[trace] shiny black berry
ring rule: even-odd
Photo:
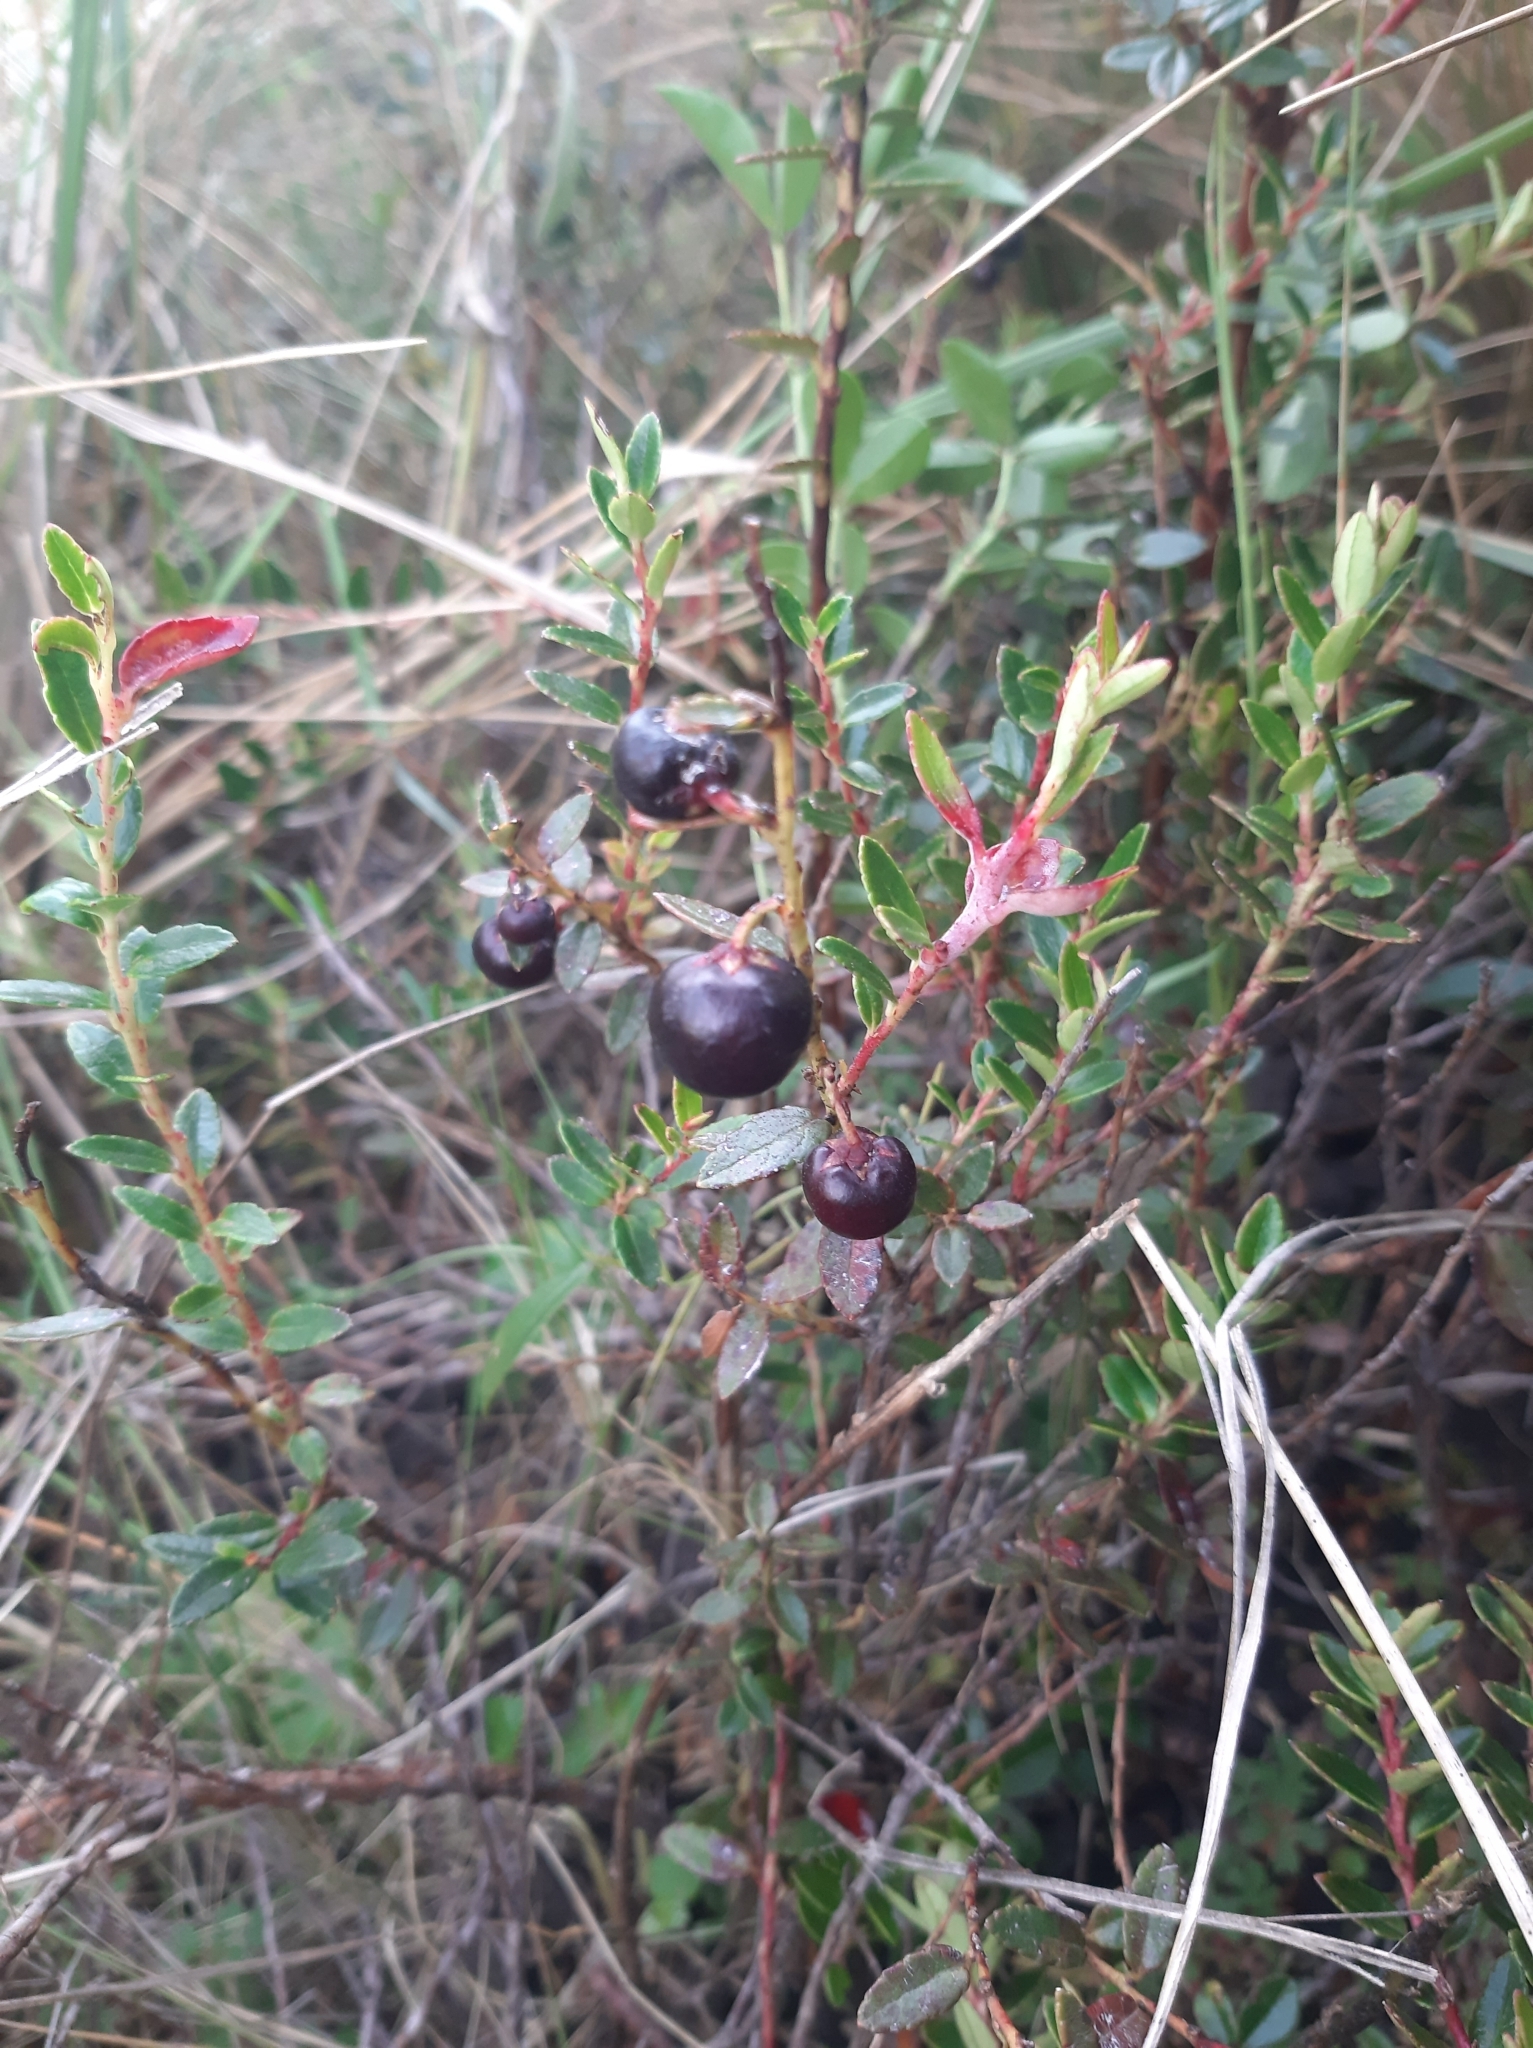
[[[648,1014],[655,1050],[678,1080],[702,1094],[727,1099],[752,1096],[773,1088],[800,1062],[812,1025],[813,1001],[810,983],[794,965],[775,955],[725,946],[672,963],[653,984]]]
[[[557,919],[554,907],[546,898],[533,895],[511,895],[499,908],[495,921],[500,938],[509,946],[526,948],[553,941],[557,933]]]
[[[858,1240],[878,1238],[897,1228],[911,1214],[917,1187],[917,1168],[910,1152],[899,1139],[858,1129],[851,1138],[841,1132],[816,1147],[802,1166],[802,1184],[809,1207],[825,1228],[844,1238]]]
[[[611,774],[624,802],[644,817],[674,824],[709,814],[708,792],[733,787],[740,775],[740,760],[733,742],[722,734],[693,731],[671,723],[668,713],[658,706],[645,706],[627,716],[620,725],[610,758]]]
[[[552,934],[527,945],[507,942],[498,927],[498,919],[485,920],[475,931],[472,942],[473,959],[481,972],[493,985],[510,990],[532,988],[547,982],[554,972],[555,944]]]

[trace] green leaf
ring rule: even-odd
[[[795,593],[785,584],[773,582],[771,586],[773,601],[779,623],[790,640],[802,650],[808,651],[815,636],[813,624]]]
[[[538,690],[566,708],[583,717],[614,726],[621,724],[625,713],[622,705],[609,692],[588,680],[555,672],[534,669],[527,672],[528,678]]]
[[[927,466],[931,439],[929,428],[920,419],[896,413],[866,427],[855,457],[850,462],[840,493],[843,504],[849,508],[890,495],[915,480]]]
[[[960,818],[978,824],[974,801],[945,750],[927,722],[918,712],[907,712],[907,735],[910,754],[918,779],[927,796],[948,823],[953,824]]]
[[[662,598],[681,551],[684,541],[684,531],[677,530],[670,533],[656,551],[650,565],[645,584],[646,595],[655,601]]]
[[[46,916],[81,930],[94,931],[98,928],[96,912],[104,901],[97,889],[77,877],[63,877],[47,884],[23,900],[20,908],[26,913]]]
[[[1296,1742],[1291,1745],[1295,1751],[1316,1774],[1372,1813],[1383,1817],[1387,1806],[1386,1788],[1372,1778],[1365,1769],[1339,1753],[1311,1742]]]
[[[55,1342],[86,1336],[120,1324],[128,1319],[128,1311],[119,1308],[85,1307],[54,1316],[15,1323],[0,1323],[0,1342]]]
[[[894,992],[892,985],[882,970],[860,949],[848,941],[833,936],[819,939],[816,948],[877,992],[883,1001],[892,1001]]]
[[[1035,429],[1024,437],[1021,447],[1028,466],[1051,476],[1067,476],[1098,467],[1114,453],[1122,437],[1122,430],[1116,425],[1083,421],[1061,422]]]
[[[222,1148],[222,1125],[218,1108],[207,1090],[199,1088],[191,1092],[178,1107],[174,1119],[175,1128],[185,1136],[194,1171],[204,1178],[217,1164]]]
[[[967,1992],[969,1981],[968,1962],[957,1948],[937,1944],[916,1951],[880,1975],[862,2001],[857,2014],[858,2025],[873,2033],[893,2034],[921,2029],[951,2010]]]
[[[583,1208],[596,1209],[603,1207],[615,1193],[615,1183],[606,1178],[600,1178],[572,1159],[557,1156],[549,1161],[549,1173],[556,1186],[570,1201]]]
[[[96,695],[91,665],[77,649],[67,646],[35,647],[35,655],[43,680],[43,696],[54,723],[65,739],[83,755],[92,755],[100,749],[103,736],[101,708]]]
[[[987,1947],[992,1937],[1017,1955],[1026,1967],[1051,1965],[1057,1968],[1076,1968],[1085,1958],[1085,1945],[1080,1929],[1047,1908],[1016,1900],[995,1911],[984,1924]]]
[[[352,1323],[349,1315],[332,1306],[314,1303],[294,1303],[279,1308],[270,1319],[266,1331],[267,1342],[272,1350],[280,1355],[290,1355],[334,1340],[345,1333]]]
[[[122,963],[128,974],[136,979],[164,979],[197,967],[216,957],[237,943],[235,935],[220,927],[197,924],[169,928],[154,935],[140,927],[129,932],[122,941]]]
[[[352,1375],[344,1373],[332,1373],[324,1375],[304,1387],[304,1399],[307,1404],[322,1408],[340,1408],[359,1404],[369,1398],[368,1390]]]
[[[941,1280],[950,1287],[960,1287],[968,1273],[973,1255],[973,1241],[967,1229],[957,1224],[938,1230],[932,1241],[931,1253],[933,1266]]]
[[[559,1139],[566,1152],[590,1173],[609,1183],[614,1193],[621,1183],[621,1175],[611,1150],[600,1136],[587,1126],[571,1118],[562,1118],[558,1125]]]
[[[1354,830],[1358,841],[1369,841],[1383,837],[1408,824],[1434,804],[1442,794],[1443,782],[1439,775],[1424,771],[1415,771],[1388,780],[1362,792],[1353,803]]]
[[[99,566],[72,537],[60,527],[51,524],[45,527],[42,538],[42,548],[45,560],[58,587],[66,599],[77,611],[89,615],[99,615],[106,607]]]
[[[231,1606],[254,1585],[259,1575],[258,1569],[245,1566],[236,1558],[214,1557],[199,1568],[180,1586],[171,1604],[168,1620],[171,1627],[182,1628],[194,1625]]]
[[[1133,1974],[1156,1968],[1166,1960],[1176,1933],[1175,1921],[1128,1912],[1123,1917],[1123,1951],[1127,1968]],[[1184,1896],[1180,1874],[1173,1851],[1163,1843],[1151,1848],[1136,1869],[1132,1889],[1139,1896],[1167,1903],[1178,1903]]]
[[[992,359],[963,339],[949,338],[940,345],[941,372],[958,409],[966,415],[976,435],[1003,448],[1016,440],[1016,428],[1010,384]]]
[[[876,721],[899,707],[914,694],[914,686],[905,683],[893,682],[866,685],[848,693],[842,709],[841,722],[844,728],[860,723]]]
[[[71,1143],[65,1149],[73,1156],[122,1171],[159,1174],[172,1172],[173,1163],[168,1152],[150,1141],[128,1137],[101,1134],[91,1135]]]
[[[274,1245],[300,1220],[301,1212],[293,1209],[266,1209],[250,1202],[236,1202],[228,1205],[212,1225],[213,1233],[226,1243],[241,1257],[256,1249]]]
[[[722,1131],[715,1125],[696,1134],[694,1141],[706,1154],[706,1164],[697,1179],[697,1187],[707,1189],[743,1186],[800,1162],[829,1134],[826,1123],[799,1106],[783,1106],[747,1118]]]
[[[1234,1252],[1236,1261],[1247,1274],[1253,1272],[1261,1260],[1277,1249],[1286,1239],[1287,1227],[1281,1203],[1275,1195],[1269,1192],[1261,1197],[1246,1214],[1237,1231]]]
[[[660,1284],[663,1274],[658,1242],[654,1232],[647,1228],[642,1219],[630,1213],[613,1217],[611,1234],[614,1253],[627,1272],[642,1285],[652,1288]]]
[[[224,1288],[218,1282],[196,1284],[177,1295],[171,1303],[169,1313],[176,1320],[189,1322],[203,1320],[222,1308],[227,1299]]]
[[[879,921],[902,948],[912,954],[920,952],[929,942],[930,936],[925,917],[913,892],[896,862],[880,842],[870,835],[865,835],[858,842],[859,867],[864,889]]]
[[[155,1230],[181,1242],[196,1243],[200,1234],[196,1218],[186,1205],[168,1196],[135,1187],[119,1187],[113,1191],[119,1202]]]
[[[1347,521],[1335,550],[1332,567],[1332,588],[1340,619],[1348,619],[1363,612],[1371,602],[1377,578],[1377,546],[1372,523],[1366,511],[1358,511]]]
[[[286,1448],[289,1458],[301,1477],[311,1485],[318,1485],[325,1477],[329,1467],[329,1448],[323,1433],[311,1426],[297,1431],[289,1440]]]
[[[1340,621],[1330,628],[1314,653],[1312,665],[1313,680],[1318,685],[1334,684],[1346,674],[1366,637],[1369,621],[1366,613],[1360,613]]]
[[[1092,1010],[1096,999],[1095,985],[1090,969],[1072,942],[1067,942],[1062,950],[1058,969],[1061,993],[1067,1010]]]
[[[1526,1727],[1533,1728],[1533,1695],[1524,1689],[1500,1682],[1487,1680],[1482,1682],[1485,1691],[1502,1710]]]
[[[608,661],[627,667],[633,659],[632,650],[612,634],[561,622],[556,622],[544,628],[543,638],[575,649],[593,654]]]
[[[628,538],[612,520],[610,509],[618,494],[618,486],[611,477],[596,467],[589,467],[587,473],[588,490],[594,505],[610,537],[626,554],[630,545]]]
[[[143,1549],[155,1559],[183,1572],[193,1572],[217,1554],[217,1543],[215,1537],[199,1531],[170,1531],[150,1534],[143,1539]]]
[[[45,649],[66,648],[80,653],[93,668],[99,660],[99,645],[96,634],[83,620],[67,616],[60,616],[33,623],[33,651],[40,652]]]
[[[731,1324],[719,1354],[716,1375],[716,1387],[720,1398],[727,1399],[736,1394],[755,1377],[765,1359],[769,1338],[769,1320],[767,1311],[761,1303],[749,1300],[742,1305]]]
[[[625,450],[625,461],[630,489],[646,499],[652,499],[660,481],[662,453],[662,433],[658,417],[652,412],[646,412],[636,424]]]
[[[1300,757],[1298,738],[1289,721],[1272,708],[1252,699],[1244,699],[1242,703],[1242,711],[1252,732],[1263,752],[1283,769],[1289,769]]]
[[[15,980],[0,980],[0,1002],[26,1006],[76,1007],[98,1010],[111,1008],[111,998],[104,992],[87,986],[69,982],[39,979],[19,979]]]
[[[1127,1354],[1109,1353],[1101,1358],[1100,1371],[1104,1389],[1109,1399],[1132,1424],[1147,1425],[1155,1421],[1164,1403],[1165,1395],[1155,1375],[1148,1366]]]
[[[737,161],[758,152],[761,142],[749,119],[738,108],[714,93],[680,84],[660,88],[660,95],[690,130],[707,155],[769,233],[782,234],[769,171],[765,165]]]
[[[814,201],[827,161],[825,148],[817,142],[812,123],[798,104],[785,102],[778,124],[778,150],[784,159],[771,167],[778,238],[786,238],[798,227]]]
[[[1482,1584],[1470,1586],[1469,1596],[1477,1616],[1512,1652],[1523,1665],[1533,1665],[1533,1606],[1507,1584],[1497,1580],[1492,1582],[1495,1590]]]
[[[138,1092],[128,1048],[117,1033],[102,1025],[81,1021],[68,1025],[65,1035],[70,1052],[92,1080],[115,1096],[131,1100]]]
[[[1319,647],[1327,631],[1325,622],[1296,574],[1287,565],[1279,564],[1274,569],[1274,583],[1281,603],[1291,623],[1312,652]]]
[[[533,1289],[502,1321],[474,1383],[473,1402],[478,1411],[486,1407],[510,1372],[521,1350],[540,1332],[577,1286],[589,1277],[587,1267],[580,1265],[550,1276]]]
[[[1240,2023],[1242,2048],[1278,2048],[1298,2031],[1301,2018],[1300,1990],[1291,1978],[1278,1977],[1265,1980],[1254,1999],[1243,2008]]]
[[[313,1579],[336,1573],[365,1558],[365,1546],[355,1536],[333,1527],[319,1526],[313,1520],[293,1543],[279,1553],[273,1563],[273,1579],[280,1590]]]

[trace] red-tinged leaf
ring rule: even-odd
[[[954,765],[931,728],[918,712],[907,712],[907,737],[911,759],[918,778],[926,795],[947,823],[972,845],[983,846],[983,831],[975,800],[960,778]]]
[[[774,1306],[805,1299],[819,1292],[821,1284],[818,1265],[818,1253],[822,1230],[818,1220],[811,1218],[790,1244],[782,1263],[767,1277],[760,1290],[761,1301]]]
[[[826,1291],[837,1310],[850,1321],[857,1318],[876,1292],[882,1267],[882,1239],[848,1240],[824,1229],[821,1238],[819,1252],[820,1273]]]
[[[732,1291],[742,1276],[740,1234],[733,1215],[723,1204],[717,1204],[708,1217],[699,1244],[699,1263],[710,1282],[726,1291]]]
[[[845,1831],[861,1840],[872,1840],[877,1832],[871,1813],[859,1796],[851,1791],[834,1790],[822,1796],[819,1805],[826,1815]]]
[[[260,622],[256,615],[244,614],[229,616],[204,616],[163,620],[137,636],[123,652],[119,663],[117,695],[128,701],[146,688],[154,687],[234,655],[250,645]]]
[[[1097,2037],[1099,2048],[1140,2048],[1149,2031],[1149,2016],[1134,1999],[1125,1995],[1112,1995],[1096,2001],[1086,2008],[1087,2016]]]

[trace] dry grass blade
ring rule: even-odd
[[[248,352],[156,371],[136,371],[108,377],[66,379],[0,388],[0,403],[168,383],[210,374],[323,358],[340,358],[427,346],[426,336],[400,336],[379,340],[359,340],[313,343]]]
[[[1310,110],[1342,94],[1367,85],[1379,79],[1533,16],[1533,5],[1523,5],[1483,22],[1462,29],[1413,51],[1288,103],[1283,110],[1285,116],[1293,116]]]

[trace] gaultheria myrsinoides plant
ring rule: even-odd
[[[364,1555],[356,1530],[374,1514],[370,1501],[339,1495],[322,1432],[305,1420],[304,1409],[357,1399],[361,1390],[340,1375],[296,1387],[282,1360],[340,1335],[350,1319],[322,1301],[293,1301],[268,1309],[247,1272],[251,1254],[275,1244],[299,1221],[298,1211],[223,1199],[218,1186],[224,1129],[218,1104],[205,1087],[175,1093],[151,1039],[168,984],[236,944],[230,931],[207,923],[149,928],[135,918],[140,902],[123,885],[143,827],[143,790],[128,746],[142,725],[145,696],[249,647],[259,622],[251,615],[178,618],[153,625],[116,654],[113,594],[105,569],[60,528],[47,529],[44,556],[73,613],[35,624],[33,646],[46,704],[89,789],[80,801],[51,786],[45,793],[75,826],[86,873],[50,881],[22,907],[90,937],[102,972],[97,985],[38,979],[0,981],[5,1003],[88,1010],[64,1035],[75,1059],[107,1098],[137,1104],[154,1136],[88,1135],[68,1147],[75,1156],[137,1178],[115,1190],[122,1207],[172,1246],[189,1282],[161,1315],[139,1295],[112,1285],[67,1238],[29,1161],[35,1104],[16,1133],[24,1186],[12,1193],[70,1272],[102,1305],[7,1328],[10,1341],[44,1342],[128,1323],[201,1370],[205,1379],[288,1457],[300,1480],[282,1512],[221,1516],[189,1533],[148,1538],[150,1549],[186,1574],[171,1609],[174,1624],[195,1622],[228,1606],[267,1572],[278,1593],[307,1614],[328,1613],[344,1572]]]

